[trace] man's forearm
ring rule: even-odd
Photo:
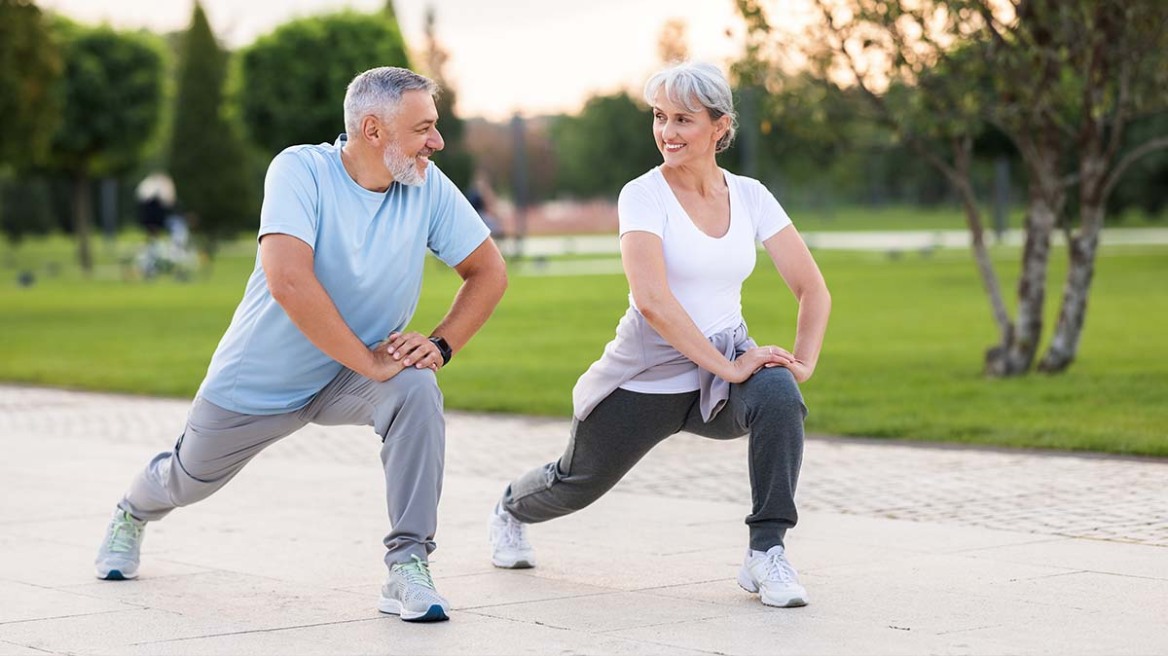
[[[345,322],[324,288],[314,276],[303,276],[296,280],[285,284],[279,291],[273,289],[273,296],[299,330],[321,351],[344,366],[363,375],[368,375],[371,357],[368,349]]]
[[[502,297],[507,285],[505,270],[501,269],[473,273],[464,279],[447,314],[431,333],[445,338],[453,352],[457,353],[482,327],[495,309]]]

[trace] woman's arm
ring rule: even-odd
[[[624,234],[620,241],[623,267],[637,308],[652,328],[658,332],[669,344],[700,367],[731,383],[745,382],[758,368],[767,365],[785,365],[791,362],[785,355],[772,353],[765,348],[751,349],[732,362],[715,348],[697,327],[668,287],[662,243],[658,235],[641,231],[632,231]]]
[[[810,378],[814,371],[820,354],[831,309],[831,297],[822,275],[812,255],[794,226],[788,226],[766,240],[763,244],[779,273],[799,303],[796,338],[793,350],[794,363],[786,365],[792,372],[798,382],[803,382]]]

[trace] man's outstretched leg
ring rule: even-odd
[[[108,580],[134,579],[138,574],[140,551],[146,523],[160,519],[177,507],[188,505],[206,498],[225,485],[246,463],[263,449],[306,424],[298,412],[275,415],[252,416],[229,411],[197,397],[192,405],[184,432],[173,449],[156,455],[136,477],[115,510],[95,562],[97,578]]]

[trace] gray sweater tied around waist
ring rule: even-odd
[[[614,339],[607,344],[602,355],[578,380],[573,390],[574,416],[582,422],[601,401],[622,385],[636,377],[642,381],[662,380],[681,373],[695,364],[667,342],[651,327],[640,312],[630,306],[618,325]],[[699,367],[700,406],[704,422],[708,422],[717,415],[729,398],[730,383]],[[709,341],[728,359],[733,360],[738,354],[758,345],[748,336],[745,322],[708,337]]]

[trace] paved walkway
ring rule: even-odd
[[[521,245],[512,240],[503,240],[500,245],[506,254],[512,255],[521,250],[525,258],[512,259],[509,270],[516,275],[606,275],[622,273],[619,257],[619,241],[615,234],[601,235],[528,236]],[[913,231],[812,231],[801,233],[810,248],[817,250],[863,251],[887,254],[892,257],[914,254],[929,255],[940,249],[970,249],[970,233],[966,230],[942,230],[930,231],[917,230]],[[1168,243],[1168,228],[1109,228],[1104,231],[1102,241],[1104,248],[1119,247],[1162,246]],[[1005,245],[1020,246],[1025,238],[1020,230],[1007,231],[1000,243]],[[1052,238],[1056,245],[1066,242],[1063,233],[1055,233]],[[997,243],[992,236],[986,235],[990,243]],[[560,260],[565,255],[574,257]]]
[[[968,230],[889,230],[885,231],[807,231],[801,233],[809,246],[816,249],[889,252],[894,251],[920,251],[941,248],[969,249],[971,237]],[[524,240],[523,253],[530,257],[572,255],[619,255],[619,241],[614,233],[601,235],[578,235],[532,236]],[[1147,246],[1168,244],[1168,228],[1107,228],[1102,234],[1103,246]],[[1025,237],[1021,230],[1010,230],[1005,233],[1000,243],[1006,245],[1021,246]],[[1055,244],[1062,244],[1066,240],[1060,231],[1051,236]],[[986,238],[990,243],[998,243],[988,231]]]
[[[187,402],[0,386],[0,477],[4,480],[0,519],[0,654],[547,654],[762,654],[809,653],[910,654],[1167,654],[1168,649],[1168,462],[922,446],[829,438],[809,439],[799,494],[802,522],[790,536],[790,552],[813,599],[807,609],[767,610],[733,583],[746,538],[741,519],[749,509],[745,440],[723,443],[682,435],[660,446],[611,493],[585,512],[531,529],[540,567],[525,571],[496,571],[488,562],[484,518],[508,478],[558,455],[568,432],[563,420],[451,413],[439,545],[432,562],[440,589],[456,607],[452,622],[428,626],[408,625],[374,610],[376,590],[384,575],[379,553],[384,513],[376,439],[363,429],[310,427],[269,449],[220,494],[149,527],[141,579],[121,584],[93,580],[90,563],[112,504],[131,476],[154,452],[167,447],[181,427]]]

